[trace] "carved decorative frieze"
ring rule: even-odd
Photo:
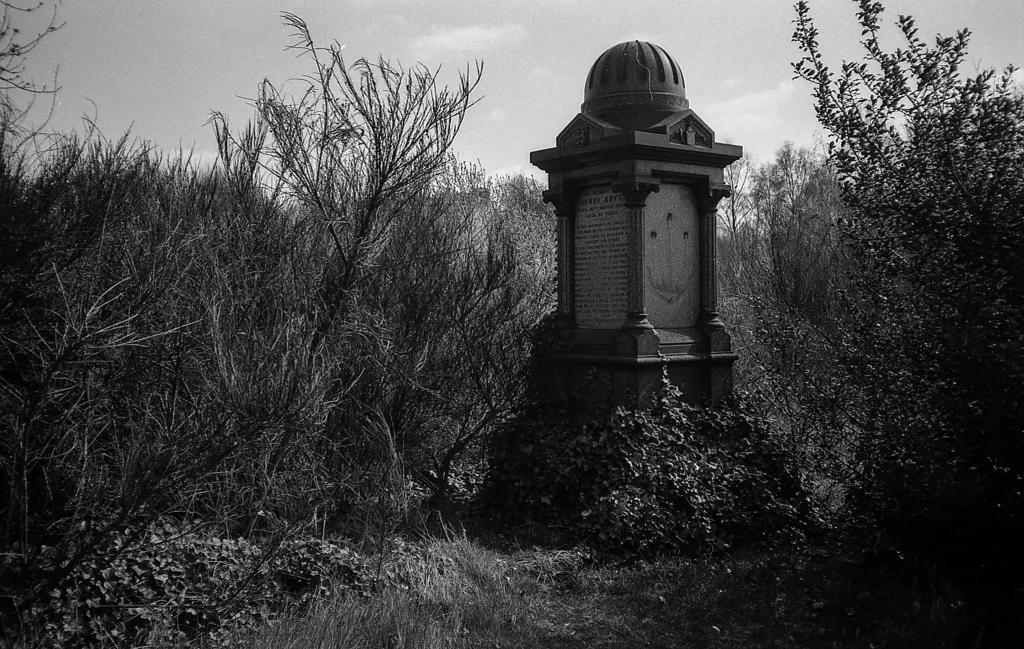
[[[603,123],[599,119],[580,114],[576,116],[557,137],[557,146],[560,151],[571,151],[592,146],[596,144],[616,130],[610,125]]]
[[[590,144],[590,135],[591,129],[586,123],[578,122],[575,126],[572,132],[572,141],[576,147],[581,148]]]
[[[688,109],[689,103],[685,98],[661,94],[643,94],[631,93],[599,97],[588,102],[586,108],[590,113],[599,113],[612,108],[637,107],[656,108],[677,111]]]

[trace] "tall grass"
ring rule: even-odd
[[[533,590],[525,576],[517,573],[497,554],[463,538],[430,540],[411,554],[404,554],[389,562],[384,578],[385,586],[381,595],[363,598],[352,596],[321,603],[306,615],[282,621],[257,634],[239,640],[236,646],[248,649],[278,648],[367,649],[482,647],[527,646],[529,610],[528,590]]]

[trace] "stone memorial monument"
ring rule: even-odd
[[[555,206],[557,218],[558,305],[555,348],[547,360],[552,396],[645,408],[657,394],[663,368],[692,404],[713,404],[731,392],[734,354],[718,312],[716,281],[716,211],[719,200],[730,193],[722,170],[742,155],[741,147],[716,142],[713,130],[689,107],[681,68],[660,46],[633,40],[613,46],[598,57],[586,78],[582,111],[557,135],[555,147],[531,153],[531,162],[549,174],[549,188],[543,197]]]

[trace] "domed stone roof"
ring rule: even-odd
[[[659,46],[644,41],[627,41],[611,47],[598,57],[587,76],[582,113],[606,120],[622,128],[641,131],[671,114],[688,108],[683,76],[679,65]]]

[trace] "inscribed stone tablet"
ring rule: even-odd
[[[577,326],[583,328],[618,329],[624,321],[627,307],[626,290],[627,259],[626,240],[626,213],[623,196],[607,187],[582,190],[576,206],[575,229],[575,311]]]

